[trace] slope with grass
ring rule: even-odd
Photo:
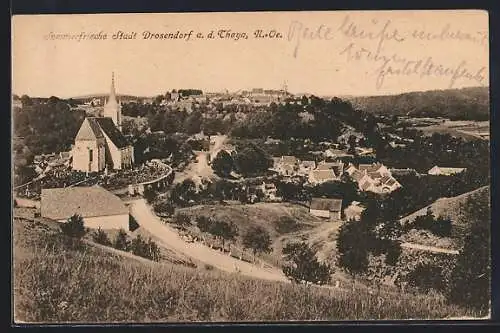
[[[423,245],[457,249],[461,247],[463,239],[467,233],[469,226],[468,220],[465,216],[462,208],[464,204],[468,199],[479,200],[489,202],[490,194],[490,186],[484,186],[472,191],[468,192],[455,197],[447,198],[441,198],[429,205],[401,219],[402,224],[411,223],[415,218],[426,214],[429,207],[434,215],[450,219],[452,222],[452,232],[450,237],[438,237],[433,235],[427,231],[421,231],[411,230],[408,234],[404,236],[404,240],[414,243],[419,243]]]
[[[41,222],[34,222],[23,219],[15,219],[13,225],[14,256],[13,269],[14,310],[16,322],[42,323],[115,322],[241,321],[314,320],[411,319],[445,318],[475,315],[465,309],[448,304],[440,297],[428,295],[390,294],[373,295],[361,289],[351,292],[250,279],[234,274],[206,271],[174,265],[156,263],[145,260],[137,261],[100,248],[86,245],[68,247],[56,230]]]

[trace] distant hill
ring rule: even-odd
[[[390,115],[422,117],[442,117],[449,118],[453,120],[489,120],[489,87],[472,87],[468,88],[405,93],[396,95],[361,97],[345,97],[356,108],[379,115]]]

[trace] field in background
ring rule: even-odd
[[[44,223],[39,222],[35,224],[26,220],[15,219],[14,224],[14,301],[15,319],[19,322],[115,322],[200,321],[322,320],[395,319],[417,319],[444,318],[475,315],[461,308],[447,305],[440,296],[383,293],[379,296],[371,294],[364,290],[348,291],[311,287],[249,279],[235,274],[227,274],[172,265],[134,260],[84,245],[82,249],[71,249],[64,245],[59,235]]]

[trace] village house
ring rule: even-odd
[[[273,183],[269,183],[263,182],[259,187],[263,194],[264,194],[264,198],[268,201],[281,201],[281,199],[278,195],[277,192],[277,188],[275,184]]]
[[[458,174],[463,172],[467,169],[463,168],[447,167],[441,167],[436,165],[428,171],[428,174],[431,175],[444,175],[448,176]]]
[[[313,185],[316,185],[330,181],[334,181],[339,180],[339,178],[332,169],[328,169],[324,170],[313,170],[309,172],[308,178],[308,182]]]
[[[299,163],[298,159],[294,156],[282,156],[278,158],[273,158],[273,169],[279,173],[280,175],[287,176],[292,176],[296,175],[299,169]]]
[[[310,174],[308,173],[316,168],[316,164],[315,161],[303,160],[305,161],[300,161],[299,166],[299,173],[303,175],[305,175]]]
[[[353,201],[349,206],[344,209],[344,216],[346,221],[358,221],[362,218],[361,217],[362,212],[366,209],[357,201]]]
[[[310,211],[309,209],[310,214],[318,217],[330,219],[328,220],[332,221],[341,221],[342,199],[317,198],[312,198],[310,205]]]
[[[117,196],[99,186],[92,186],[90,187],[70,187],[62,188],[42,189],[41,194],[41,204],[40,212],[42,217],[49,218],[61,222],[66,222],[68,218],[75,214],[82,216],[85,227],[97,229],[120,229],[129,230],[129,209]]]
[[[72,149],[72,166],[73,170],[88,172],[98,172],[106,169],[120,169],[131,168],[134,162],[134,153],[133,146],[129,144],[127,140],[121,132],[121,105],[117,100],[114,85],[114,74],[112,80],[110,96],[104,108],[104,117],[87,117],[83,122],[75,138],[75,143]]]

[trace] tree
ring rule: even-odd
[[[451,275],[451,285],[447,294],[448,299],[452,302],[479,310],[482,314],[487,314],[490,306],[491,262],[490,242],[491,236],[490,226],[491,220],[489,202],[489,195],[481,199],[473,197],[469,198],[464,205],[465,216],[468,218],[471,224],[463,248],[460,252],[456,265]]]
[[[235,164],[237,169],[243,176],[258,175],[264,173],[271,167],[273,163],[271,158],[261,149],[257,147],[253,146],[249,146],[240,151],[236,155],[235,160]]]
[[[199,229],[203,232],[207,232],[209,231],[212,224],[212,223],[211,219],[205,216],[198,216],[196,219],[196,224]]]
[[[269,253],[272,251],[271,244],[271,239],[269,233],[263,228],[259,226],[253,226],[246,232],[243,238],[243,244],[246,248],[251,249],[253,253],[254,261],[255,263],[255,257],[257,253]]]
[[[22,95],[20,99],[23,107],[30,106],[34,105],[33,104],[33,102],[31,98],[27,95]]]
[[[77,214],[74,214],[68,219],[66,223],[61,224],[60,227],[61,230],[65,235],[75,239],[80,239],[85,235],[86,231],[84,225],[83,217]]]
[[[221,239],[222,241],[222,247],[224,250],[225,246],[225,242],[228,241],[233,241],[238,234],[238,230],[236,225],[233,222],[229,223],[222,221],[216,221],[211,224],[211,225],[209,229],[209,232],[213,235]]]
[[[155,190],[150,186],[148,186],[146,185],[143,192],[143,197],[145,198],[146,202],[150,204],[154,201],[157,196],[157,194]]]
[[[172,202],[179,205],[184,206],[188,204],[190,200],[194,200],[196,197],[196,185],[193,180],[189,179],[185,179],[182,183],[176,184],[173,188],[170,194],[170,198]]]
[[[233,160],[231,156],[227,151],[223,150],[222,150],[218,152],[211,165],[212,168],[216,174],[222,177],[228,177],[232,171],[233,169]]]
[[[107,246],[111,246],[112,244],[106,233],[99,227],[97,231],[93,234],[93,239],[96,243]]]
[[[308,246],[304,241],[300,243],[295,243],[287,244],[283,249],[283,254],[287,263],[283,268],[284,274],[295,283],[311,282],[312,283],[321,285],[329,283],[332,270],[328,264],[322,263],[319,262],[316,257],[316,252]]]
[[[114,240],[113,245],[114,248],[123,251],[129,251],[130,247],[130,243],[128,239],[128,235],[124,229],[120,229]]]
[[[345,222],[340,228],[337,241],[338,259],[338,265],[348,271],[351,275],[354,283],[356,275],[363,273],[368,269],[368,258],[369,250],[367,244],[369,235],[361,220],[360,222]]]

